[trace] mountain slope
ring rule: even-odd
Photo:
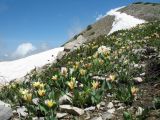
[[[89,41],[90,41],[95,38],[99,36],[100,35],[108,35],[112,28],[112,26],[115,20],[115,16],[113,15],[109,15],[106,13],[107,14],[103,16],[102,19],[99,20],[92,24],[87,26],[87,28],[80,33],[74,36],[74,37],[62,46],[66,47],[68,50],[68,46],[70,47],[74,47],[75,44],[74,45],[66,44],[69,43],[71,41],[75,41],[75,43],[79,44]],[[128,15],[134,16],[135,18],[140,19],[147,21],[160,20],[160,5],[159,3],[155,4],[151,3],[135,3],[137,4],[132,4],[122,8],[117,11],[117,12],[126,13]],[[76,42],[76,41],[79,36],[85,38],[83,39],[82,39],[80,43]],[[129,22],[131,21],[126,21]],[[130,27],[132,27],[131,25]],[[78,44],[77,46],[79,46]]]
[[[17,106],[25,106],[28,111],[26,118],[30,119],[37,116],[44,117],[48,120],[56,119],[55,113],[60,112],[65,112],[70,113],[63,118],[65,119],[78,119],[82,120],[86,118],[89,113],[90,119],[96,116],[102,119],[107,114],[109,114],[113,120],[118,119],[118,120],[129,119],[147,119],[151,120],[155,119],[159,119],[159,103],[159,87],[160,76],[159,72],[160,60],[159,58],[160,54],[160,22],[152,22],[139,25],[129,30],[122,30],[114,33],[108,36],[100,36],[91,42],[85,44],[78,49],[65,55],[60,61],[54,64],[38,75],[36,71],[30,76],[30,80],[25,82],[22,84],[13,83],[8,87],[3,88],[4,92],[0,94],[0,99],[10,103],[15,110]],[[90,110],[93,112],[85,111],[84,109],[94,105],[96,109]],[[61,98],[64,94],[66,100],[62,102]],[[68,104],[77,108],[73,109],[72,107],[66,106],[63,104]],[[38,99],[38,103],[33,102],[33,100]],[[101,106],[96,107],[97,103]],[[99,104],[102,100],[103,104]],[[100,113],[100,117],[96,115]],[[74,112],[79,109],[79,112]]]
[[[110,34],[111,33],[118,30],[129,28],[136,26],[138,24],[144,23],[146,21],[138,19],[124,13],[120,13],[118,10],[124,8],[116,8],[106,13],[106,14],[103,19],[102,19],[98,21],[94,24],[92,26],[88,26],[86,31],[84,31],[78,36],[76,36],[76,40],[72,40],[74,41],[68,43],[64,46],[65,50],[68,49],[72,49],[72,51],[84,43],[89,41],[94,38],[95,38],[100,35]],[[41,67],[46,64],[49,63],[53,62],[56,57],[53,60],[52,53],[54,53],[54,50],[46,52],[47,56],[47,58],[43,57],[42,61],[46,61],[44,63],[39,61],[40,62],[35,62],[40,58],[36,58],[37,55],[23,59],[15,61],[9,62],[0,62],[0,78],[1,84],[6,84],[4,83],[9,82],[16,79],[19,79],[24,76],[36,67]],[[26,68],[25,63],[27,63],[28,64]],[[59,50],[62,51],[64,50]],[[16,66],[16,70],[15,68]],[[49,60],[50,59],[52,60]]]
[[[45,70],[39,73],[35,70],[29,75],[29,79],[21,83],[14,83],[14,81],[0,90],[4,91],[0,93],[0,99],[11,104],[13,110],[17,110],[14,113],[13,119],[32,119],[36,117],[40,118],[41,117],[49,120],[53,120],[58,118],[71,120],[76,119],[83,120],[87,118],[92,120],[96,119],[107,120],[105,119],[120,120],[144,119],[153,120],[160,119],[160,50],[160,21],[155,21],[143,23],[146,22],[142,20],[118,11],[112,10],[109,16],[106,16],[92,25],[87,27],[87,31],[84,31],[68,44],[68,51],[65,47],[66,52],[62,52],[62,56],[60,56],[58,61],[50,66],[46,67]],[[112,28],[113,29],[112,25],[117,25],[120,21],[120,29],[123,26],[127,27],[129,26],[133,28],[125,30],[120,30],[108,35]],[[120,15],[126,18],[131,18],[132,23],[135,22],[134,24],[126,24],[122,22],[126,22]],[[103,27],[108,31],[107,33],[103,31]],[[107,22],[111,26],[104,26]],[[98,34],[92,33],[99,30]],[[23,110],[22,112],[18,112],[19,109]],[[137,24],[142,23],[144,24],[137,25]],[[95,24],[97,28],[93,27]],[[112,22],[107,20],[113,20]],[[98,28],[99,24],[101,28]],[[118,20],[116,21],[116,16]],[[121,10],[127,7],[120,9]]]

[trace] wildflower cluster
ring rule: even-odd
[[[153,35],[155,42],[159,38],[160,34],[156,31],[160,30],[160,26],[157,27],[157,23],[149,23],[143,26],[143,32],[139,28],[130,30],[122,31],[113,34],[107,37],[101,36],[97,38],[93,41],[82,45],[81,47],[74,51],[64,56],[62,60],[54,64],[45,71],[40,74],[32,75],[30,80],[19,85],[13,85],[8,88],[10,92],[13,91],[14,98],[11,94],[11,98],[1,97],[5,95],[0,95],[1,99],[16,99],[14,105],[21,104],[27,108],[29,115],[33,117],[37,117],[37,113],[41,115],[46,118],[50,117],[55,118],[55,113],[59,110],[58,107],[60,103],[59,98],[65,94],[67,95],[70,94],[71,101],[73,106],[82,107],[96,105],[100,103],[106,93],[113,94],[113,97],[128,105],[133,103],[136,98],[139,94],[139,89],[134,82],[134,78],[140,76],[140,74],[144,72],[144,68],[142,67],[136,68],[136,64],[140,65],[142,62],[143,54],[139,53],[138,48],[144,48],[147,41],[152,45],[154,43],[150,43],[151,37],[147,37]],[[153,27],[153,26],[158,28],[151,31],[147,31]],[[155,47],[159,48],[158,44],[154,44]],[[39,99],[37,103],[34,102],[35,99]],[[2,93],[8,96],[7,92]],[[141,38],[145,38],[143,41],[138,39],[143,39]]]

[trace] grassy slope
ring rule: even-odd
[[[160,20],[160,3],[140,3],[138,4],[133,4],[129,5],[126,7],[119,10],[121,12],[123,12],[130,15],[134,16],[134,17],[148,21]]]
[[[58,101],[59,96],[69,92],[72,94],[72,105],[79,107],[84,108],[89,106],[98,104],[100,101],[104,100],[104,96],[109,93],[113,95],[113,98],[108,99],[117,99],[125,104],[126,108],[128,108],[130,105],[136,107],[141,106],[143,108],[152,103],[155,97],[158,101],[160,97],[159,88],[153,89],[151,85],[159,84],[160,80],[159,73],[159,68],[155,67],[160,65],[158,56],[160,52],[160,22],[152,22],[146,24],[140,25],[130,30],[124,30],[116,32],[109,36],[100,36],[91,42],[84,45],[75,51],[63,57],[63,59],[59,62],[46,69],[46,71],[40,74],[35,73],[31,76],[31,80],[22,84],[11,84],[10,86],[6,86],[0,94],[0,99],[13,104],[13,108],[18,105],[25,105],[29,111],[30,117],[39,115],[44,116],[48,119],[53,119],[54,115],[58,109],[59,104]],[[41,98],[38,106],[34,104],[27,99],[28,103],[24,99],[24,97],[27,97],[18,91],[22,88],[30,91],[25,94],[32,94],[32,98]],[[101,46],[111,47],[111,52],[107,54],[96,54],[97,50]],[[68,71],[72,68],[74,68],[73,74],[62,75],[60,71],[61,67],[67,67]],[[56,105],[52,109],[47,107],[44,102],[47,99],[51,99],[55,101]],[[132,80],[136,77],[140,77],[145,71],[146,75],[141,77],[143,80],[143,82],[138,84]],[[39,87],[37,88],[33,87],[33,82],[38,81],[45,84],[45,87]],[[40,89],[45,89],[45,95],[41,96],[36,92]],[[123,112],[128,110],[126,109],[118,113],[117,118],[122,119]],[[133,86],[139,89],[134,95],[132,90]],[[109,80],[110,75],[116,76],[115,80]],[[55,75],[59,78],[56,81],[52,80],[52,76],[56,76]],[[98,80],[94,79],[93,76],[97,76],[102,77]],[[96,83],[99,85],[94,88],[92,83]],[[133,111],[129,111],[134,118],[135,114]],[[67,83],[72,83],[73,90]],[[147,117],[148,113],[139,117]],[[109,81],[102,80],[102,78],[107,78]],[[160,104],[160,102],[156,102],[156,106]],[[136,65],[141,65],[141,67],[136,67]],[[138,100],[134,100],[136,96]],[[77,83],[73,80],[76,79]],[[82,74],[83,71],[86,74]],[[147,90],[148,94],[145,94]],[[160,109],[158,106],[156,109]],[[149,111],[153,111],[150,108]],[[144,93],[143,89],[146,90]],[[108,102],[110,100],[105,100]],[[137,50],[141,51],[136,52]],[[152,94],[152,96],[148,95]],[[146,51],[141,50],[143,49]]]

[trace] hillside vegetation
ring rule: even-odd
[[[114,115],[112,119],[123,119],[127,120],[138,119],[145,119],[152,120],[160,118],[160,46],[160,22],[158,21],[143,24],[129,30],[124,30],[118,31],[108,36],[100,36],[90,42],[83,44],[81,47],[74,51],[65,55],[60,61],[47,68],[44,72],[40,73],[34,71],[29,80],[25,81],[22,83],[13,83],[1,89],[0,99],[11,104],[13,109],[15,109],[19,106],[25,106],[27,110],[28,115],[19,119],[31,119],[34,117],[43,117],[48,120],[52,120],[56,119],[56,113],[61,111],[61,103],[59,99],[62,96],[67,95],[69,99],[65,104],[69,104],[75,107],[81,108],[82,110],[91,106],[97,106],[90,114],[90,118],[96,117],[97,113],[102,113],[107,111]],[[83,119],[87,118],[87,111],[81,115],[76,115],[71,112],[66,116],[66,119]],[[113,103],[115,109],[111,109],[107,107],[109,102]],[[105,103],[101,109],[96,105],[101,105],[102,102]],[[116,101],[122,106],[116,107]],[[15,118],[18,117],[15,113]]]

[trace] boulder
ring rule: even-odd
[[[73,115],[78,115],[79,116],[84,114],[84,110],[80,108],[74,107],[70,105],[60,105],[60,111],[69,113]]]
[[[56,116],[56,118],[60,119],[68,115],[67,113],[57,113]]]
[[[0,102],[0,120],[9,120],[13,115],[12,109],[11,109],[10,105],[5,103],[1,101]]]

